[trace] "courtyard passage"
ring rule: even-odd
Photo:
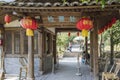
[[[54,73],[49,73],[39,77],[36,77],[36,80],[93,80],[93,75],[90,71],[90,69],[89,65],[83,64],[81,63],[81,58],[80,61],[81,64],[80,65],[80,73],[82,73],[82,76],[79,76],[75,74],[78,72],[77,69],[78,71],[77,66],[77,58],[75,57],[67,57],[65,58],[64,58],[60,60],[59,61],[59,65],[56,69],[55,73],[53,74]]]
[[[78,73],[77,62],[77,58],[75,57],[67,57],[63,58],[59,60],[59,64],[57,68],[56,66],[55,73],[50,72],[43,75],[40,74],[42,73],[40,73],[38,68],[39,66],[39,60],[37,59],[35,59],[35,70],[34,68],[35,74],[35,80],[95,80],[93,79],[93,75],[90,71],[90,69],[89,65],[88,65],[81,63],[81,57],[80,60],[80,72],[82,75],[83,76],[79,76],[75,74]],[[15,74],[19,75],[19,67],[20,65],[18,61],[18,59],[13,59],[9,58],[11,59],[6,59],[6,66],[7,64],[6,69],[7,74]],[[6,79],[4,80],[19,80],[19,77],[15,77],[11,76],[13,77],[9,77]],[[21,79],[24,80],[26,79]],[[24,73],[23,74],[24,76]]]

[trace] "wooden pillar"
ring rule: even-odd
[[[54,35],[53,48],[53,52],[54,60],[54,64],[56,64],[57,63],[56,58],[57,60],[56,56],[57,58],[56,53],[56,34]]]
[[[20,31],[20,44],[21,42],[20,49],[21,55],[23,55],[24,51],[24,35],[22,31]]]
[[[111,46],[110,50],[111,48],[110,59],[110,64],[113,65],[114,61],[114,59],[113,61],[114,55],[113,54],[114,50],[113,37],[113,33],[111,29],[110,33],[111,31],[110,36],[110,48]]]
[[[91,71],[93,71],[93,31],[90,31],[90,61]]]
[[[39,71],[42,71],[42,64],[41,66],[42,62],[42,35],[39,31],[38,33],[38,48],[39,60]]]
[[[87,55],[88,51],[88,37],[85,37],[85,52]]]
[[[14,32],[12,32],[12,54],[15,54],[15,44],[14,41],[15,43],[14,38]]]
[[[0,24],[0,41],[1,39],[0,48],[0,70],[1,78],[0,79],[3,80],[4,80],[5,67],[4,66],[4,55],[5,55],[3,47],[4,45],[3,40],[4,42],[4,28],[3,24]]]
[[[98,22],[94,22],[95,24],[94,23],[93,36],[93,46],[92,44],[93,48],[93,71],[95,80],[98,80],[99,79],[98,75],[99,71],[98,64],[98,35],[97,30],[98,32],[97,23]]]
[[[27,80],[34,80],[34,60],[33,47],[33,37],[29,36],[28,37],[28,71]]]
[[[0,42],[1,40],[0,47],[0,70],[1,68],[3,72],[4,70],[4,54],[3,50],[4,42],[3,44],[4,38],[4,34],[3,36],[4,32],[4,28],[3,24],[0,24]]]
[[[102,38],[102,33],[100,37],[100,42],[99,49],[100,57],[102,57],[102,45],[103,47],[102,41],[103,43]]]
[[[40,56],[40,68],[39,69],[41,72],[42,75],[44,72],[44,59],[45,47],[45,36],[44,27],[42,27],[40,28],[41,32],[42,33],[37,34],[40,35],[37,37],[39,37],[38,41],[39,39],[39,47],[37,47],[41,50],[39,50]]]

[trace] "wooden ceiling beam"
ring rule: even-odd
[[[79,30],[76,28],[56,28],[56,32],[77,32],[75,31],[79,32],[77,31],[81,32],[81,30]]]
[[[72,12],[70,11],[79,12],[82,10],[91,12],[92,11],[102,11],[101,6],[86,6],[72,7],[20,7],[22,8],[15,6],[0,6],[0,9],[3,10],[11,11],[12,10],[22,12],[34,12],[32,11],[37,12],[47,12],[60,11],[67,12],[69,11]],[[120,5],[113,5],[109,6],[106,6],[104,9],[104,11],[109,11],[107,10],[111,11],[118,10],[120,9]]]

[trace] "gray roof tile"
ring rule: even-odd
[[[66,3],[58,2],[53,2],[55,3],[50,2],[46,2],[44,3],[40,2],[36,3],[32,2],[9,2],[11,3],[3,2],[4,1],[0,2],[0,5],[5,6],[18,6],[23,7],[21,6],[28,7],[53,7],[66,6],[66,7],[73,6],[87,6],[91,5],[89,6],[96,5],[101,5],[101,2],[99,2],[97,3],[96,1],[86,2],[88,1],[80,2],[76,1],[70,2],[64,2]],[[120,4],[119,0],[110,0],[105,3],[107,5],[113,5]],[[21,0],[21,1],[22,1],[23,0]]]

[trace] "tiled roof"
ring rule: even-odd
[[[13,6],[26,7],[54,7],[67,6],[67,7],[71,6],[69,7],[74,6],[90,6],[101,5],[101,2],[96,3],[98,2],[95,1],[87,2],[88,1],[81,2],[76,1],[72,2],[68,2],[64,3],[60,2],[53,2],[55,3],[51,2],[43,2],[45,3],[41,2],[36,2],[38,3],[30,2],[8,2],[10,3],[6,2],[0,2],[0,5],[3,6]],[[108,1],[104,4],[109,5],[120,5],[120,4],[119,0],[118,1],[116,0],[110,0],[112,1]]]

